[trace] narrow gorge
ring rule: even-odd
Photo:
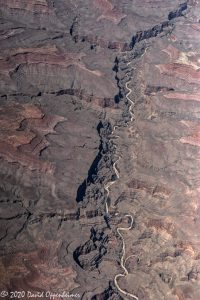
[[[57,0],[1,1],[0,61],[0,94],[1,100],[0,117],[0,224],[0,296],[10,300],[13,291],[24,292],[24,299],[28,299],[31,293],[38,299],[51,299],[50,294],[54,294],[54,299],[77,298],[85,300],[118,300],[122,299],[149,300],[199,300],[200,291],[199,210],[199,120],[200,16],[200,1],[161,0],[99,0],[75,1]]]

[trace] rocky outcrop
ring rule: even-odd
[[[38,293],[49,292],[59,294],[64,292],[77,295],[82,299],[124,299],[130,296],[135,299],[199,299],[199,258],[198,243],[199,205],[198,196],[199,192],[198,149],[200,144],[199,133],[199,26],[198,19],[199,5],[197,1],[168,0],[164,1],[134,0],[132,4],[125,1],[65,1],[20,1],[5,1],[1,3],[0,62],[1,67],[0,76],[1,117],[0,142],[0,225],[2,229],[0,240],[0,262],[2,273],[0,288],[8,293],[12,290]]]
[[[83,246],[79,246],[74,252],[74,258],[77,263],[84,269],[86,270],[90,270],[94,268],[98,268],[99,263],[101,262],[102,258],[106,253],[107,251],[108,235],[106,235],[103,231],[95,230],[95,228],[91,228],[91,233],[90,240],[86,242]]]
[[[82,205],[87,206],[89,203],[99,211],[100,215],[105,211],[105,204],[107,200],[107,193],[104,188],[104,185],[110,181],[114,181],[116,176],[113,170],[112,171],[112,166],[114,162],[115,148],[113,142],[109,138],[112,132],[111,124],[105,120],[101,120],[97,127],[98,134],[99,132],[101,143],[100,141],[99,151],[88,172],[88,176],[83,182],[78,189],[77,194],[77,202],[83,202]]]

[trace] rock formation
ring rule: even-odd
[[[84,1],[54,0],[0,0],[1,7],[0,54],[0,208],[0,296],[10,300],[13,291],[24,292],[24,299],[30,298],[31,293],[37,299],[59,299],[66,299],[65,293],[83,300],[137,299],[142,300],[196,300],[200,299],[199,202],[199,166],[200,126],[199,119],[200,93],[199,89],[200,79],[200,26],[199,22],[200,4],[198,0],[132,0],[88,0]]]

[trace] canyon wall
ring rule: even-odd
[[[35,299],[50,299],[44,292],[59,294],[67,292],[85,300],[115,299],[166,300],[199,300],[200,291],[199,212],[200,173],[199,168],[200,124],[199,120],[200,92],[200,52],[200,5],[199,1],[161,0],[89,0],[85,1],[51,0],[0,0],[1,7],[0,54],[0,206],[0,292],[4,291],[5,299],[11,299],[11,291],[25,291],[24,299],[28,299],[28,292],[45,294]],[[53,299],[65,299],[58,295]]]

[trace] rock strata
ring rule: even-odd
[[[200,290],[199,275],[200,271],[199,234],[199,166],[200,127],[199,120],[200,79],[199,70],[199,20],[200,6],[199,1],[145,0],[123,1],[111,0],[80,1],[52,0],[12,1],[1,1],[0,60],[0,216],[0,291],[5,291],[9,300],[11,291],[25,291],[24,299],[28,299],[28,291],[34,294],[50,292],[58,295],[53,299],[60,299],[62,293],[76,294],[83,300],[157,299],[170,300],[199,300]]]

